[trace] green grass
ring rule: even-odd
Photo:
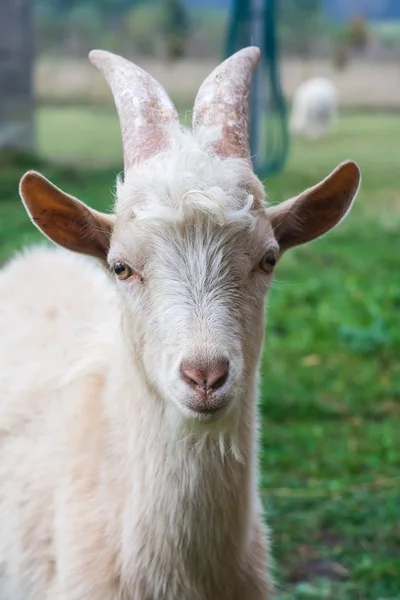
[[[374,114],[344,114],[335,135],[316,143],[294,142],[285,172],[267,181],[268,195],[277,202],[323,179],[342,159],[355,158],[363,170],[363,183],[356,205],[346,222],[322,239],[286,255],[278,267],[275,285],[270,295],[266,344],[263,360],[261,481],[267,516],[272,532],[278,579],[283,587],[282,600],[310,598],[340,600],[400,600],[400,180],[400,118],[396,115]],[[120,169],[120,144],[117,122],[112,112],[71,109],[40,109],[38,119],[40,148],[46,159],[93,163],[97,160],[117,166],[84,171],[34,162],[0,159],[0,259],[6,258],[12,250],[41,237],[30,224],[17,197],[17,180],[28,166],[40,169],[56,183],[100,209],[109,205],[116,172]]]
[[[75,164],[83,161],[85,165],[114,164],[118,165],[122,159],[122,151],[120,131],[115,109],[83,106],[67,106],[63,107],[55,106],[47,106],[37,109],[37,139],[40,153],[50,159]]]
[[[96,163],[117,164],[122,155],[122,148],[118,120],[114,109],[105,109],[93,107],[47,107],[39,108],[37,115],[37,133],[39,150],[46,157],[60,161],[75,163],[84,160],[85,164]]]

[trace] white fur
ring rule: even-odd
[[[257,486],[257,375],[264,328],[264,299],[271,277],[256,268],[267,247],[276,245],[264,208],[263,189],[244,160],[223,160],[206,152],[207,133],[193,134],[176,129],[172,149],[129,171],[124,182],[118,182],[115,212],[117,219],[107,260],[126,260],[141,275],[122,282],[92,260],[61,250],[44,247],[27,251],[8,264],[0,275],[0,368],[0,600],[266,600],[272,593],[267,538]],[[230,403],[218,420],[201,419],[191,410],[192,393],[180,377],[179,366],[183,360],[212,360],[228,356],[232,370],[223,391]]]
[[[306,81],[299,85],[293,97],[289,127],[292,134],[309,138],[318,138],[327,134],[331,131],[337,116],[338,108],[338,93],[334,83],[327,78],[317,77]]]

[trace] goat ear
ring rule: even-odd
[[[341,164],[323,181],[294,198],[286,201],[277,206],[268,208],[267,213],[273,228],[275,236],[283,252],[292,247],[306,243],[323,235],[342,221],[349,212],[356,197],[361,179],[360,171],[355,162],[348,161]]]
[[[109,241],[113,226],[115,217],[101,213],[90,208],[80,201],[65,193],[37,172],[29,171],[22,178],[20,184],[20,195],[26,209],[34,225],[46,235],[53,242],[70,250],[105,260],[109,249]]]

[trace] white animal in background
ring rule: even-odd
[[[294,93],[290,118],[289,125],[290,132],[294,135],[301,136],[312,139],[319,138],[331,132],[337,117],[338,111],[338,92],[333,82],[327,78],[317,77],[301,83]]]
[[[21,197],[34,224],[50,239],[67,249],[32,248],[10,262],[0,273],[0,600],[267,600],[273,593],[268,540],[258,488],[257,396],[259,362],[264,332],[264,298],[272,281],[275,264],[285,250],[326,233],[348,213],[359,186],[360,173],[354,162],[343,163],[318,185],[275,207],[266,206],[264,190],[251,167],[247,126],[249,89],[260,51],[252,47],[240,51],[220,65],[203,83],[195,100],[192,131],[181,127],[173,104],[159,84],[139,67],[109,52],[93,51],[90,58],[108,79],[119,112],[124,148],[124,180],[118,180],[113,214],[101,214],[60,190],[37,172],[27,172],[20,183]]]

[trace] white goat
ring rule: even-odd
[[[330,132],[337,116],[338,106],[338,92],[333,82],[326,78],[318,77],[306,81],[299,85],[294,94],[292,104],[292,110],[290,118],[289,127],[291,134],[311,138],[318,138],[323,136]]]
[[[6,266],[0,276],[0,333],[2,345],[0,368],[0,600],[263,600],[273,597],[268,545],[257,484],[257,374],[264,329],[264,298],[272,279],[274,264],[287,248],[313,240],[335,226],[348,212],[359,186],[360,174],[354,162],[343,163],[323,182],[279,206],[266,207],[263,188],[251,169],[247,132],[248,91],[259,56],[258,48],[245,48],[223,63],[203,82],[195,102],[192,131],[181,129],[174,106],[160,85],[141,69],[121,57],[95,50],[90,58],[109,80],[119,113],[123,138],[125,179],[118,181],[114,215],[101,214],[60,190],[38,173],[29,172],[21,179],[20,195],[35,225],[60,246],[98,259],[88,258],[59,249],[40,248],[27,251]]]

